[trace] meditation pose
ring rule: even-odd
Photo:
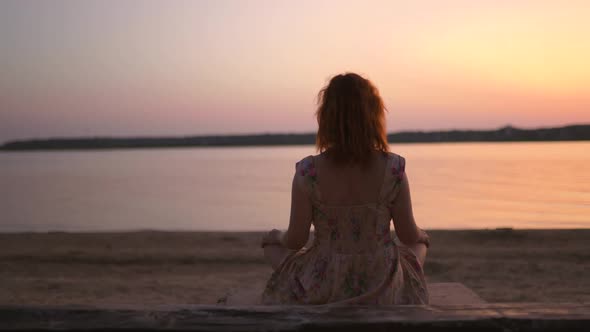
[[[389,151],[385,127],[385,107],[377,89],[369,80],[353,73],[334,76],[327,86],[319,92],[317,114],[318,128],[316,144],[319,154],[305,157],[295,165],[296,171],[293,178],[290,220],[286,233],[275,229],[264,236],[261,243],[266,258],[274,270],[262,294],[261,303],[266,304],[427,304],[429,299],[423,270],[429,239],[428,235],[416,225],[413,215],[405,159],[401,156]],[[390,224],[393,219],[395,237],[391,232]],[[309,239],[312,225],[314,229],[312,240]]]

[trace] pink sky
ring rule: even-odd
[[[94,1],[0,1],[0,141],[37,137],[86,136],[194,135],[275,132],[310,132],[315,130],[315,95],[333,74],[354,70],[375,82],[388,106],[388,131],[463,128],[495,128],[509,124],[525,127],[553,126],[590,122],[590,1],[437,1]]]

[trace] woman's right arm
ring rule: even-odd
[[[417,227],[414,217],[412,207],[409,182],[405,171],[402,176],[403,176],[399,184],[401,187],[393,203],[390,208],[390,212],[392,217],[397,236],[404,245],[412,245],[418,242],[428,242],[428,236],[424,231]]]

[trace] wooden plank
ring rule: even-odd
[[[433,305],[443,306],[448,305],[465,305],[482,304],[486,302],[472,290],[460,283],[454,283],[448,282],[446,283],[432,283],[428,285],[430,297],[430,304]]]
[[[272,306],[237,307],[191,305],[148,307],[94,307],[0,306],[0,330],[31,329],[44,331],[60,329],[65,331],[86,330],[98,330],[111,331],[125,329],[146,330],[243,331],[273,330],[278,331],[300,331],[358,329],[365,331],[404,330],[437,331],[451,329],[455,331],[562,331],[590,331],[590,303],[533,303],[515,304],[502,304],[461,305],[440,307],[434,306]]]

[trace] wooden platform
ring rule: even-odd
[[[0,330],[13,330],[34,329],[39,331],[58,330],[72,331],[79,330],[91,330],[112,331],[116,330],[215,331],[325,331],[361,330],[365,332],[390,330],[433,331],[450,330],[463,331],[590,331],[590,303],[486,303],[471,290],[458,283],[430,284],[431,304],[427,306],[233,306],[173,305],[152,307],[115,305],[104,307],[70,306],[60,307],[34,306],[0,306]]]
[[[439,306],[458,305],[476,305],[486,303],[483,299],[472,290],[460,283],[452,283],[433,283],[428,285],[430,297],[430,304]]]

